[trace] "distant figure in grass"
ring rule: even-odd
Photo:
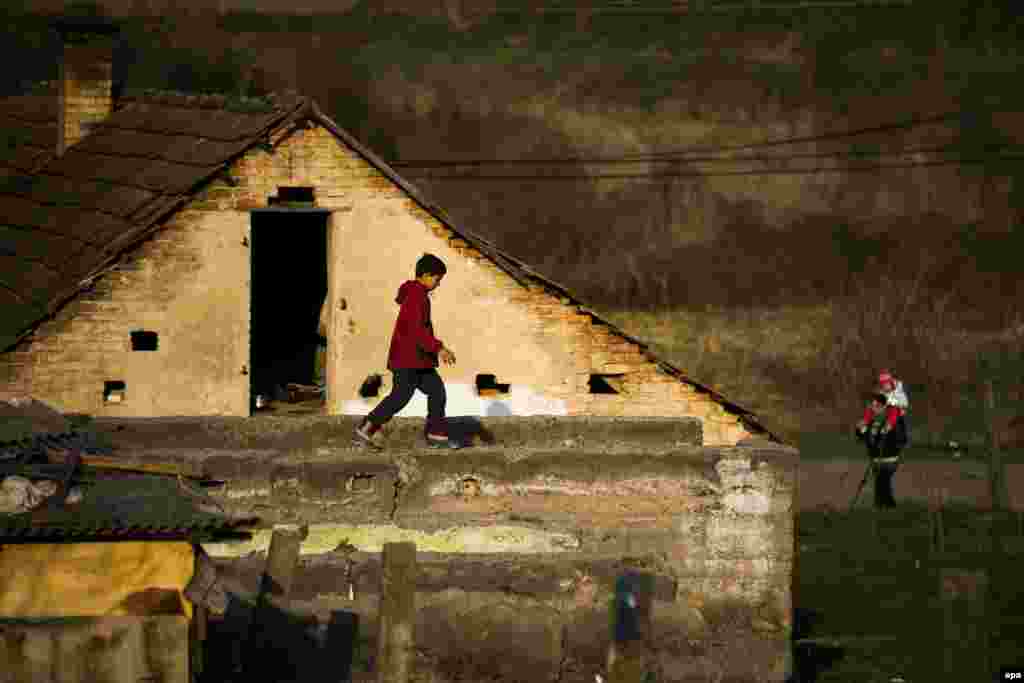
[[[431,254],[425,254],[416,263],[414,280],[405,281],[399,289],[396,300],[400,307],[389,349],[388,366],[393,375],[393,386],[391,391],[366,417],[355,431],[355,443],[376,448],[373,437],[380,429],[408,404],[417,388],[427,395],[428,409],[425,431],[427,446],[435,448],[460,448],[460,444],[449,438],[445,415],[446,393],[443,381],[437,371],[439,359],[449,366],[456,362],[455,354],[434,336],[429,296],[441,283],[446,273],[446,267],[442,260]]]
[[[872,396],[863,419],[857,424],[857,435],[865,443],[874,468],[875,475],[874,490],[874,500],[876,508],[895,507],[892,485],[892,479],[900,463],[900,452],[907,442],[905,427],[898,408],[888,403],[888,397],[881,392]]]

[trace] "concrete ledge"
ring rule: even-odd
[[[259,415],[251,417],[96,418],[91,425],[114,445],[127,448],[164,448],[168,447],[269,449],[293,452],[312,452],[321,447],[345,447],[349,445],[354,427],[363,419],[359,416],[287,416]],[[584,447],[598,449],[627,445],[634,448],[669,449],[684,446],[701,446],[703,441],[700,419],[694,418],[635,418],[540,416],[526,417],[456,417],[449,418],[452,435],[484,446],[546,448]],[[424,418],[395,418],[383,430],[383,441],[389,449],[406,449],[419,447],[423,440]]]
[[[452,527],[515,523],[514,515],[532,522],[527,526],[553,531],[606,526],[673,528],[673,517],[692,513],[702,515],[717,505],[724,506],[718,515],[791,515],[793,483],[798,460],[794,449],[734,447],[713,448],[685,446],[653,452],[638,450],[471,448],[458,451],[394,450],[376,453],[356,449],[320,447],[314,452],[298,453],[271,449],[169,448],[124,450],[125,457],[135,461],[173,463],[227,483],[208,492],[232,514],[260,516],[269,527],[275,523],[397,524],[428,533]]]

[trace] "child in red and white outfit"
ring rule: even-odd
[[[892,489],[892,479],[900,463],[900,452],[908,443],[906,416],[909,406],[908,398],[901,382],[888,371],[884,370],[879,373],[879,394],[873,397],[857,427],[858,436],[864,439],[875,466],[875,507],[891,507],[895,505]]]
[[[890,371],[884,369],[879,373],[878,384],[878,389],[886,398],[886,405],[896,410],[887,410],[886,424],[882,433],[888,433],[899,428],[903,433],[903,438],[907,439],[906,428],[906,418],[909,408],[909,401],[902,382],[894,377]],[[865,411],[862,419],[858,424],[858,431],[871,423],[874,414],[870,406]]]

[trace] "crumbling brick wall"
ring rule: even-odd
[[[248,215],[232,212],[213,214],[184,210],[158,234],[96,280],[90,288],[37,329],[33,335],[0,358],[0,392],[11,395],[31,395],[63,411],[122,416],[213,414],[248,414],[248,382],[242,371],[248,360],[248,347],[237,342],[248,337],[248,300],[240,294],[248,277],[248,254],[240,242],[248,230]],[[132,333],[142,331],[156,333],[156,351],[133,351]],[[107,400],[116,386],[124,390],[119,400]]]
[[[249,270],[250,210],[266,207],[282,187],[312,187],[317,206],[333,211],[329,226],[330,321],[328,373],[329,412],[365,413],[387,393],[387,384],[377,397],[362,398],[357,391],[369,374],[387,377],[385,352],[397,308],[393,300],[398,284],[411,277],[415,260],[427,250],[443,258],[450,274],[433,298],[437,333],[458,353],[459,365],[443,371],[449,390],[449,413],[495,415],[537,414],[700,417],[706,444],[733,444],[749,434],[740,420],[705,393],[667,373],[635,344],[619,336],[588,313],[540,287],[525,288],[459,238],[374,167],[322,127],[290,129],[272,141],[274,152],[253,148],[230,167],[226,177],[212,182],[149,241],[95,282],[94,287],[0,360],[0,392],[33,394],[63,410],[113,415],[248,414]],[[134,353],[128,345],[133,330],[156,330],[161,346],[155,353]],[[477,375],[493,375],[497,383],[510,385],[508,396],[480,397],[476,383]],[[108,381],[126,383],[123,402],[104,401]],[[591,393],[595,375],[616,393]],[[424,409],[416,403],[405,414]]]

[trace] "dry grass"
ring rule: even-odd
[[[932,298],[883,277],[873,287],[861,286],[854,294],[823,306],[788,306],[766,309],[709,308],[700,312],[609,312],[604,314],[628,332],[652,344],[653,350],[686,371],[693,379],[713,386],[732,399],[762,416],[768,426],[793,439],[801,432],[843,430],[856,420],[877,369],[888,366],[904,378],[912,395],[913,423],[918,441],[936,443],[952,437],[966,442],[984,440],[988,417],[981,407],[980,385],[994,371],[985,369],[986,359],[1000,359],[996,376],[1002,399],[997,412],[1004,417],[1014,410],[1015,389],[1024,381],[1019,355],[1024,347],[1024,326],[1008,324],[1001,333],[968,330],[962,313],[951,310],[948,298]]]
[[[765,371],[764,358],[803,369],[813,368],[821,343],[821,331],[831,323],[831,313],[826,307],[782,307],[768,310],[711,308],[701,312],[677,311],[663,313],[645,312],[605,312],[610,320],[631,334],[650,343],[655,352],[683,370],[696,381],[713,386],[731,399],[765,417],[775,428],[785,432],[797,432],[800,427],[799,411],[786,407],[794,393],[793,389],[781,386]]]

